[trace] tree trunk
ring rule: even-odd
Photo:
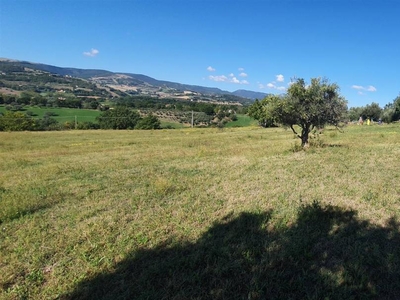
[[[301,142],[301,146],[304,148],[308,147],[308,143],[309,133],[310,130],[309,129],[310,127],[308,126],[306,126],[302,128]]]

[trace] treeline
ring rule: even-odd
[[[7,110],[16,111],[20,110],[20,108],[26,105],[33,106],[59,108],[57,107],[72,108],[78,108],[95,109],[100,108],[103,99],[98,99],[90,97],[76,97],[75,95],[68,92],[58,93],[60,92],[53,92],[43,94],[31,91],[30,91],[28,92],[22,92],[19,96],[13,95],[0,94],[0,105],[5,105]]]
[[[13,95],[0,94],[0,105],[5,105],[9,110],[18,111],[21,106],[27,105],[34,106],[59,108],[57,107],[95,109],[106,110],[111,106],[119,106],[128,107],[136,109],[152,109],[157,110],[164,109],[182,111],[188,111],[203,112],[208,115],[212,115],[222,107],[228,110],[232,110],[238,113],[245,113],[246,107],[236,105],[220,104],[203,101],[197,101],[181,100],[170,98],[165,98],[161,99],[148,96],[126,96],[113,99],[109,101],[109,105],[104,104],[105,98],[97,98],[89,97],[90,91],[80,90],[75,93],[82,95],[78,97],[68,91],[61,92],[39,93],[32,91],[24,91],[19,96]]]
[[[400,95],[391,102],[387,104],[382,108],[376,103],[372,103],[365,106],[357,107],[351,107],[348,111],[348,118],[350,122],[356,122],[360,117],[364,120],[368,118],[373,121],[377,121],[381,120],[383,122],[388,123],[395,122],[400,120]]]
[[[380,107],[378,103],[372,103],[364,106],[356,107],[352,107],[347,110],[343,118],[346,122],[357,122],[360,118],[360,117],[364,120],[369,119],[373,122],[379,122],[379,121],[387,123],[396,122],[400,120],[400,94],[391,102],[387,104],[382,108]],[[247,111],[249,115],[258,121],[260,126],[265,127],[271,127],[276,126],[273,116],[268,115],[266,108],[269,104],[268,101],[269,101],[268,97],[260,101],[261,100],[257,100],[250,106],[249,106]]]
[[[103,112],[96,120],[96,123],[92,122],[67,122],[61,123],[54,119],[51,112],[47,113],[41,118],[35,118],[31,114],[20,112],[16,112],[8,111],[3,114],[0,113],[0,131],[48,131],[61,130],[80,129],[80,130],[93,129],[161,129],[161,122],[157,117],[151,114],[142,117],[138,112],[128,108],[120,107]]]
[[[208,115],[212,115],[218,110],[222,107],[228,110],[233,110],[238,113],[242,113],[245,109],[244,107],[236,105],[220,104],[210,102],[202,101],[198,101],[182,100],[171,98],[163,98],[161,99],[148,96],[127,96],[111,100],[117,106],[121,106],[134,108],[139,109],[156,109],[154,110],[167,109],[169,110],[174,109],[180,111],[188,111],[203,112]]]
[[[74,128],[76,125],[70,122],[66,122],[62,124],[55,119],[51,117],[51,114],[46,114],[41,118],[36,118],[28,113],[8,111],[3,114],[0,113],[0,131],[44,131],[65,130]],[[85,123],[80,123],[78,129],[96,129],[100,127],[96,124],[90,124],[90,122],[83,122]]]

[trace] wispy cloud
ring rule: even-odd
[[[360,95],[364,94],[360,91],[376,92],[377,90],[374,86],[370,85],[366,87],[357,85],[352,85],[351,88],[358,90]]]
[[[216,71],[216,69],[210,66],[208,68],[207,66],[207,70],[211,72],[212,72]]]
[[[210,75],[208,78],[213,81],[220,82],[225,82],[230,81],[227,79],[229,78],[223,75],[217,76]]]
[[[217,82],[222,82],[238,84],[249,84],[248,80],[240,79],[240,77],[244,77],[243,78],[248,76],[247,74],[243,72],[245,68],[239,68],[237,69],[241,72],[237,75],[236,76],[233,72],[228,75],[209,75],[208,78],[209,80]],[[216,70],[216,69],[210,66],[206,69],[211,72],[217,71]]]
[[[224,75],[214,76],[212,75],[208,76],[209,80],[211,80],[217,82],[224,82],[238,84],[249,84],[249,82],[245,80],[240,80],[236,78],[232,72],[228,77]]]
[[[87,52],[83,52],[83,55],[91,57],[94,57],[98,55],[99,54],[99,50],[92,48],[91,50]]]
[[[284,76],[281,74],[277,75],[276,76],[276,81],[280,82],[284,82]]]
[[[272,82],[265,84],[266,85],[259,83],[259,85],[258,83],[259,89],[264,89],[269,88],[267,89],[272,89],[280,91],[285,91],[286,89],[286,87],[282,86],[278,86],[274,83],[276,82]]]

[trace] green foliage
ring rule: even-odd
[[[140,118],[139,114],[131,109],[126,107],[116,107],[115,109],[111,109],[104,112],[97,118],[99,125],[101,129],[133,129],[136,125]]]
[[[161,124],[158,118],[155,116],[151,114],[147,116],[146,116],[138,121],[138,122],[135,127],[135,129],[149,130],[154,129],[161,129]]]
[[[253,118],[247,115],[241,114],[235,114],[234,117],[238,120],[234,120],[234,118],[232,118],[232,121],[227,123],[225,127],[244,127],[253,126],[257,125],[258,122]]]
[[[275,111],[281,99],[281,98],[275,95],[269,95],[261,101],[256,100],[253,105],[249,107],[248,112],[248,116],[252,117],[258,121],[260,126],[267,128],[268,127],[272,127],[276,126],[276,120]]]
[[[369,118],[376,121],[381,118],[382,112],[382,108],[380,108],[379,104],[374,102],[371,104],[369,104],[365,106],[362,112],[363,119]]]
[[[0,130],[7,131],[20,131],[31,130],[35,127],[35,123],[34,119],[27,115],[21,112],[14,112],[8,111],[1,115],[0,116]]]
[[[302,146],[307,146],[309,134],[314,128],[321,128],[328,124],[336,126],[344,119],[344,115],[347,110],[346,100],[339,94],[339,87],[335,84],[330,84],[327,79],[313,78],[308,86],[303,79],[299,79],[290,86],[287,93],[284,97],[270,96],[266,97],[260,104],[257,110],[259,114],[254,115],[262,119],[269,124],[279,124],[290,127],[296,136],[300,138],[302,142]],[[295,126],[301,127],[301,133],[297,132]]]
[[[77,129],[82,130],[100,129],[100,125],[96,123],[88,121],[84,121],[86,122],[78,122],[77,127]]]
[[[381,109],[378,103],[371,102],[373,103],[360,107],[353,107],[348,110],[347,117],[350,121],[358,121],[358,120],[361,116],[364,121],[368,118],[369,118],[376,121],[381,118],[382,118],[383,114],[383,112],[382,107]]]
[[[363,109],[363,107],[350,107],[347,113],[347,117],[349,121],[353,121],[354,122],[359,120],[360,116],[362,117]]]
[[[31,130],[44,131],[59,130],[63,129],[59,122],[53,118],[50,117],[50,115],[44,115],[44,117],[40,119],[36,119],[35,122],[35,127]]]
[[[387,104],[382,111],[382,119],[383,121],[388,123],[396,121],[399,121],[400,117],[400,96],[397,96],[393,101],[393,102]]]

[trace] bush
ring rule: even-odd
[[[91,121],[87,122],[79,122],[77,125],[77,129],[84,130],[99,129],[100,127],[100,125],[96,123],[90,122]]]
[[[161,124],[158,118],[155,116],[151,114],[147,116],[139,120],[139,121],[135,127],[135,129],[147,130],[156,129],[161,129]]]
[[[44,119],[39,119],[35,120],[35,124],[33,129],[31,130],[42,131],[46,131],[59,130],[63,129],[61,125],[58,121],[46,115],[42,118]]]
[[[6,131],[18,131],[33,130],[35,126],[35,120],[23,113],[19,112],[14,112],[8,111],[3,114],[5,115],[0,116],[0,129]]]
[[[97,119],[99,123],[100,129],[134,129],[140,118],[140,115],[136,112],[126,107],[116,107],[118,108],[108,110],[103,112]]]

